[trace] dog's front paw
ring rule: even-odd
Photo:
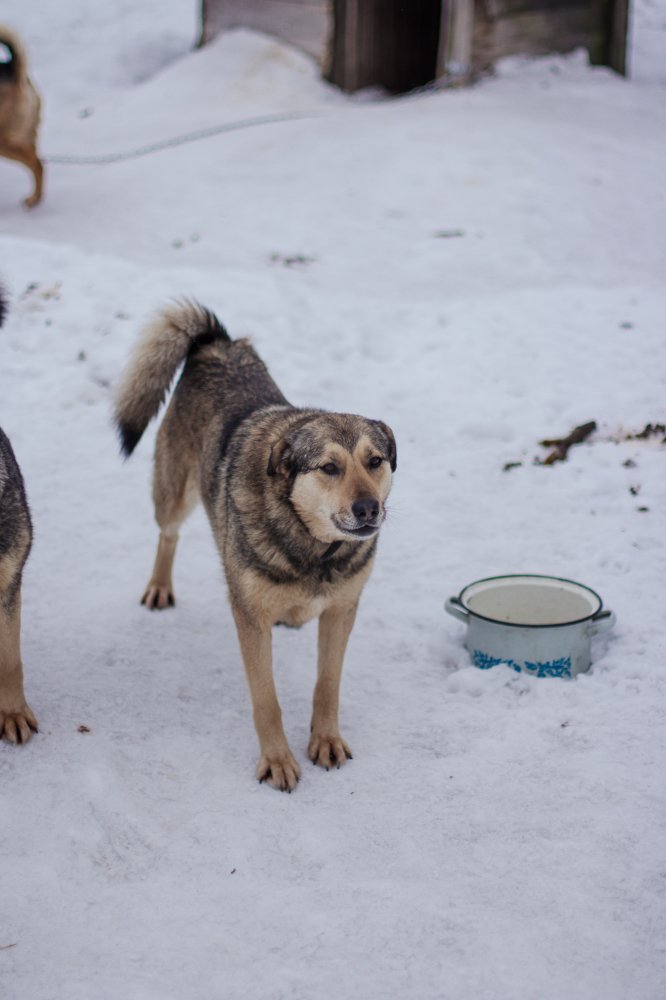
[[[156,609],[161,610],[175,605],[175,598],[173,593],[170,588],[164,586],[153,584],[149,584],[141,600],[141,604],[152,610]]]
[[[256,769],[257,777],[260,783],[266,782],[278,790],[292,792],[296,787],[300,779],[300,768],[288,747],[278,752],[263,752]]]
[[[328,770],[333,767],[339,769],[349,759],[353,757],[351,749],[338,733],[334,734],[325,734],[313,732],[308,745],[308,756],[312,763],[320,766]]]
[[[4,739],[13,744],[24,744],[28,742],[34,732],[38,732],[38,723],[29,706],[24,702],[22,706],[14,710],[3,710],[0,706],[0,739]]]

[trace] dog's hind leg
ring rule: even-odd
[[[20,611],[21,607],[20,576],[24,559],[23,555],[17,560],[15,551],[0,557],[0,737],[12,743],[26,743],[38,729],[37,721],[25,699],[23,685],[23,673],[20,649]]]
[[[142,598],[141,603],[151,610],[166,608],[175,605],[175,599],[172,580],[172,572],[180,526],[197,503],[199,495],[195,462],[189,462],[181,455],[171,454],[168,444],[161,442],[158,434],[153,489],[155,515],[160,531],[156,555],[151,576]]]
[[[157,551],[151,576],[141,600],[141,603],[151,610],[157,609],[161,610],[175,604],[175,599],[172,580],[172,569],[178,537],[178,528],[173,526],[167,526],[160,530]]]
[[[24,205],[29,208],[36,206],[42,200],[43,190],[43,178],[44,170],[42,161],[40,160],[34,147],[20,147],[1,145],[0,154],[6,158],[23,164],[32,172],[34,180],[34,192],[24,200]]]
[[[28,208],[32,208],[41,202],[43,194],[43,184],[44,168],[42,162],[34,149],[28,151],[27,159],[23,161],[28,168],[32,171],[34,179],[34,188],[33,193],[24,200],[24,205]]]

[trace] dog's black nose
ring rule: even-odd
[[[352,504],[352,512],[358,521],[366,523],[376,521],[379,513],[379,503],[374,497],[365,497],[357,500]]]

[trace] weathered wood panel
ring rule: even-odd
[[[446,0],[445,5],[445,17],[443,13],[439,58],[437,70],[437,78],[452,83],[465,82],[472,74],[472,48],[474,29],[475,7],[474,0]]]
[[[463,81],[488,69],[501,57],[518,54],[537,55],[551,53],[565,53],[581,47],[587,50],[593,63],[608,65],[624,74],[627,33],[627,0],[447,0],[448,28],[439,60],[440,75],[453,81]]]
[[[222,31],[243,27],[273,35],[309,53],[323,65],[325,61],[329,44],[329,35],[332,30],[332,20],[330,0],[202,0],[202,21],[201,44],[206,43]]]
[[[515,54],[539,55],[554,52],[565,53],[582,46],[587,49],[593,62],[603,62],[605,31],[601,0],[587,0],[583,3],[560,4],[539,2],[539,6],[513,0],[492,0],[499,10],[488,15],[488,0],[477,0],[472,45],[472,67],[477,72],[489,68],[500,57]]]

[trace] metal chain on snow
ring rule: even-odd
[[[269,115],[239,120],[198,130],[169,139],[162,140],[124,152],[89,156],[76,156],[56,155],[43,157],[44,163],[63,165],[96,165],[112,163],[140,157],[169,148],[171,148],[232,131],[268,124],[319,117],[322,112],[292,112],[283,114]]]

